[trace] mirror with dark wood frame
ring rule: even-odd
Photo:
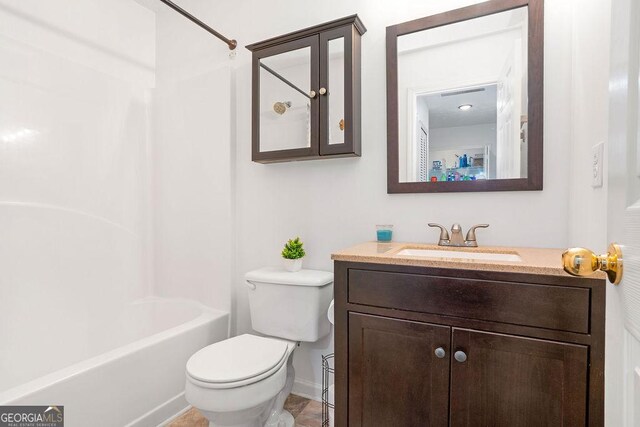
[[[485,2],[387,27],[387,173],[388,193],[502,191],[543,190],[543,0],[491,0]]]

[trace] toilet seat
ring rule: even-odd
[[[272,375],[279,370],[286,361],[294,344],[280,339],[262,337],[248,334],[244,334],[208,346],[195,353],[187,363],[186,369],[188,380],[201,387],[216,389],[226,389],[244,386],[255,383]]]

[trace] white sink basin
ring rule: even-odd
[[[497,253],[475,252],[448,250],[418,249],[401,249],[395,256],[406,256],[426,258],[448,259],[480,261],[491,261],[514,262],[521,262],[522,260],[517,254],[511,253]]]

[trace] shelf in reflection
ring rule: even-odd
[[[470,167],[465,167],[441,169],[429,169],[429,182],[448,181],[471,181],[475,180],[486,179],[486,174],[484,166],[468,166]]]

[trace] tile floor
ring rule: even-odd
[[[294,416],[297,427],[321,427],[322,421],[321,413],[322,411],[321,403],[292,394],[287,399],[285,403],[284,408],[290,412]],[[171,423],[168,427],[208,427],[208,422],[194,407]]]

